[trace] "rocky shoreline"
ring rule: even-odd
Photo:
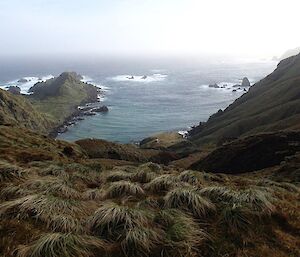
[[[54,128],[49,134],[49,136],[54,138],[58,136],[58,134],[61,134],[67,132],[69,127],[75,125],[79,122],[84,120],[86,116],[93,116],[98,114],[96,113],[107,113],[109,110],[107,106],[105,105],[101,105],[100,102],[100,96],[98,93],[97,97],[97,101],[86,102],[81,105],[77,106],[77,108],[70,116],[66,118],[62,124]]]

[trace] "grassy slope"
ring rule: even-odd
[[[31,105],[29,101],[22,96],[17,96],[10,93],[1,89],[0,90],[0,124],[12,125],[16,125],[44,133],[48,132],[48,128],[53,124],[45,116],[40,113]]]
[[[268,257],[299,256],[299,204],[299,188],[296,183],[297,173],[293,173],[288,170],[300,168],[300,158],[287,161],[280,166],[251,174],[236,176],[182,170],[173,166],[168,167],[150,163],[138,166],[132,165],[107,167],[97,159],[88,159],[84,152],[78,146],[61,141],[42,137],[20,129],[0,127],[0,253],[5,256],[39,257],[72,256],[181,256],[241,256],[264,256]]]
[[[77,110],[77,106],[85,102],[96,101],[97,97],[97,88],[91,85],[82,82],[72,73],[63,73],[57,78],[52,79],[45,82],[36,84],[32,90],[34,94],[30,96],[30,100],[35,107],[40,111],[48,115],[53,121],[57,126],[63,123],[65,119],[75,112]]]
[[[211,142],[215,143],[225,138],[238,137],[242,135],[250,135],[258,132],[275,131],[286,129],[300,129],[300,54],[282,61],[274,72],[253,86],[248,92],[238,99],[232,104],[222,113],[210,118],[204,126],[194,129],[191,140],[200,144]]]

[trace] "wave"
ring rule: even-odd
[[[54,78],[54,76],[52,75],[45,75],[47,76],[35,77],[24,77],[20,79],[14,80],[3,84],[5,85],[0,86],[2,89],[6,90],[11,86],[17,86],[21,89],[21,93],[24,94],[30,94],[28,91],[33,85],[39,82],[43,82],[52,78]]]
[[[112,77],[109,79],[115,81],[120,82],[132,82],[147,83],[163,81],[168,77],[168,75],[157,73],[156,74],[148,75],[149,76],[143,75],[118,75],[114,77]]]

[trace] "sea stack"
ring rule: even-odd
[[[248,78],[246,77],[244,77],[242,81],[242,83],[241,87],[250,87],[250,82]]]

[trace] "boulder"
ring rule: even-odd
[[[92,109],[93,112],[108,112],[109,110],[107,106],[103,105],[104,106],[97,107]]]
[[[250,87],[250,82],[248,78],[246,77],[244,77],[242,81],[242,83],[241,87]]]
[[[220,85],[219,87],[217,83],[214,84],[210,84],[209,87],[212,88],[220,88]]]

